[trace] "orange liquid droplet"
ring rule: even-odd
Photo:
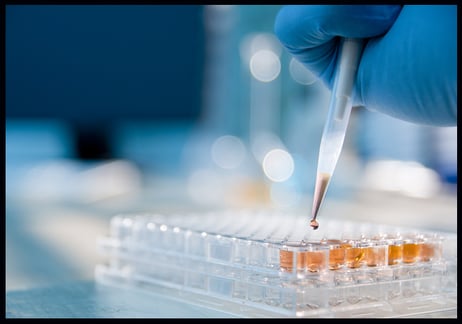
[[[319,227],[319,223],[314,219],[313,218],[310,222],[310,226],[315,230]]]

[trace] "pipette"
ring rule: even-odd
[[[320,226],[316,219],[319,209],[324,199],[329,184],[341,152],[352,108],[352,94],[360,58],[364,44],[364,40],[356,38],[341,38],[340,42],[339,53],[334,73],[335,73],[333,86],[326,123],[324,127],[320,145],[315,188],[310,226],[316,229]]]

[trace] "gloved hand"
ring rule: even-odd
[[[409,122],[437,126],[457,126],[457,7],[453,5],[342,5],[296,5],[283,7],[277,15],[275,23],[275,33],[290,53],[316,75],[332,90],[333,72],[336,61],[339,36],[367,39],[358,69],[353,99],[353,106],[363,106]]]

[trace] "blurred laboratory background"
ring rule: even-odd
[[[77,279],[92,279],[94,267],[100,260],[96,247],[97,238],[108,233],[110,217],[124,213],[175,213],[241,209],[266,209],[306,215],[308,229],[319,145],[330,93],[314,76],[284,50],[273,33],[273,24],[280,5],[5,5],[6,98],[6,290],[24,289]],[[457,127],[440,128],[415,125],[360,108],[355,107],[342,154],[318,218],[334,218],[455,232],[457,223]]]

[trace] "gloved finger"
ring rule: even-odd
[[[291,5],[282,7],[275,20],[274,30],[279,39],[291,54],[330,87],[331,79],[336,60],[338,36],[360,38],[369,38],[383,34],[390,28],[401,9],[400,5]]]
[[[400,119],[415,123],[439,126],[455,126],[457,121],[457,8],[453,5],[437,5],[423,6],[412,5],[404,6],[392,27],[384,36],[370,40],[364,49],[357,75],[356,86],[356,93],[359,103],[369,109],[375,110]]]

